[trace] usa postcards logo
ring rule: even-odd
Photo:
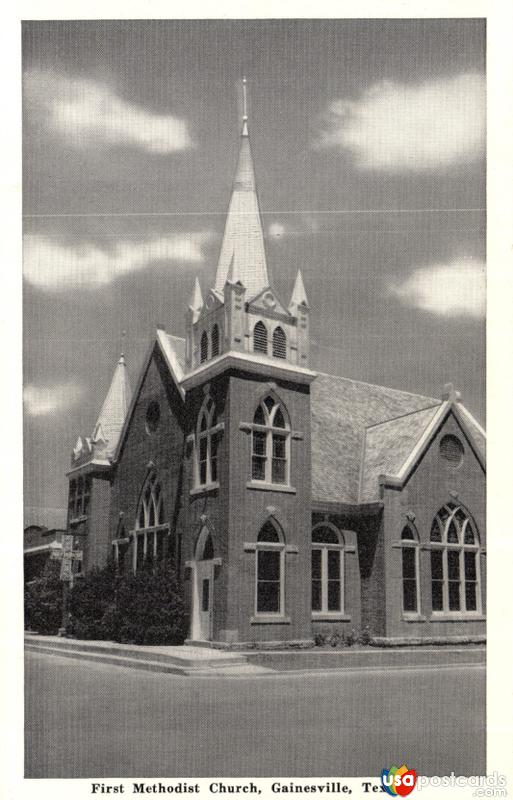
[[[416,771],[407,767],[405,763],[401,767],[392,766],[388,769],[383,769],[381,775],[382,786],[388,794],[394,797],[405,797],[413,791],[417,781],[417,775]]]

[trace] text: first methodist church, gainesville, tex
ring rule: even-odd
[[[189,640],[225,643],[311,643],[315,634],[367,629],[376,642],[481,640],[485,632],[485,434],[449,384],[441,400],[316,372],[309,356],[310,308],[300,270],[287,303],[275,293],[268,269],[246,116],[244,114],[238,162],[213,286],[203,298],[197,278],[186,314],[186,340],[158,328],[132,394],[122,355],[91,437],[78,437],[69,474],[69,532],[80,536],[85,571],[114,557],[120,570],[138,570],[145,559],[174,559],[191,619]]]

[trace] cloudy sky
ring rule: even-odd
[[[185,306],[196,274],[205,290],[213,281],[238,146],[241,75],[248,75],[251,137],[271,271],[277,292],[288,302],[296,269],[301,267],[312,310],[312,362],[316,369],[439,397],[444,383],[452,380],[477,418],[484,422],[485,100],[485,32],[482,20],[439,20],[31,22],[23,26],[24,106],[24,245],[25,505],[31,508],[65,506],[68,456],[79,433],[90,434],[120,351],[122,335],[133,384],[156,323],[183,336]]]

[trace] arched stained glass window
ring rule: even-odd
[[[151,472],[148,476],[143,487],[136,515],[134,558],[134,572],[145,561],[150,562],[164,558],[164,539],[167,534],[167,525],[165,521],[162,488],[155,472]]]
[[[254,413],[252,436],[252,480],[274,484],[289,484],[289,476],[290,426],[287,421],[287,415],[281,404],[272,395],[268,395],[259,405]]]
[[[448,503],[437,513],[431,528],[431,590],[432,612],[439,613],[470,614],[479,612],[481,607],[480,576],[480,547],[477,529],[466,510],[455,503]]]

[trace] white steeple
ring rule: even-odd
[[[254,169],[249,137],[246,91],[246,79],[243,78],[243,113],[239,155],[216,274],[215,291],[222,293],[229,275],[236,275],[238,280],[246,287],[248,299],[254,296],[269,285],[264,239],[257,194]]]
[[[124,354],[122,352],[115,369],[109,389],[94,428],[92,444],[98,443],[98,449],[105,449],[105,454],[109,456],[114,453],[131,401],[131,391]]]

